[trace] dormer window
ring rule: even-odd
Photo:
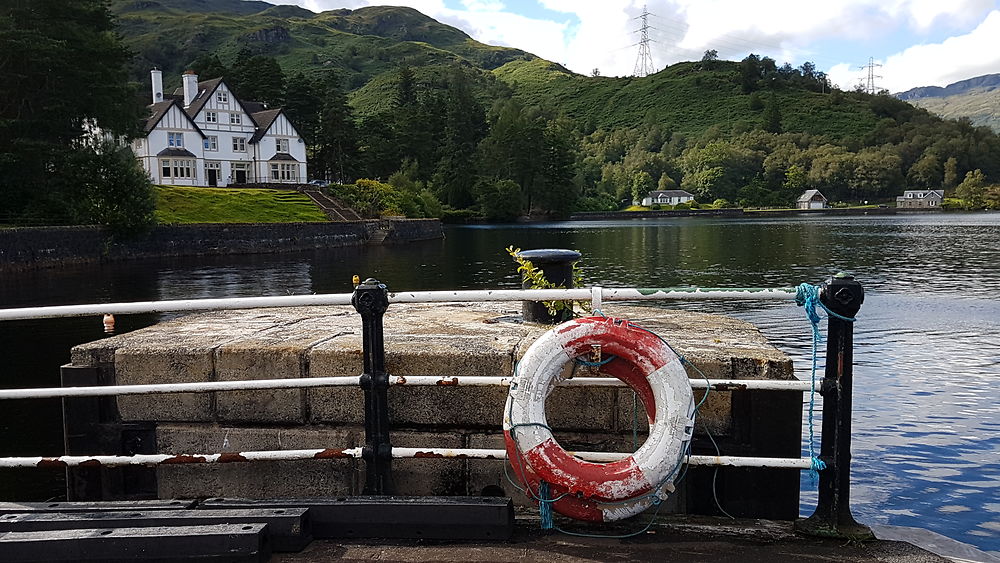
[[[276,140],[276,148],[277,152],[282,153],[289,153],[289,140],[286,138],[280,138]]]
[[[221,104],[228,104],[229,99],[228,98],[228,92],[222,91],[218,91],[216,95],[217,99],[217,102]]]

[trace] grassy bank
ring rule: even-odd
[[[321,210],[305,195],[292,191],[249,189],[199,188],[194,187],[154,186],[156,201],[156,221],[161,224],[217,223],[271,223],[294,222],[320,222],[328,220]]]

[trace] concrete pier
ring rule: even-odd
[[[189,316],[73,348],[72,367],[95,368],[103,383],[136,384],[359,375],[362,370],[361,318],[352,308],[314,307],[230,311]],[[364,442],[362,391],[358,388],[297,389],[119,397],[100,415],[104,436],[93,443],[105,453],[209,453],[260,450],[356,447]],[[394,376],[511,376],[517,359],[549,326],[521,323],[519,303],[497,304],[391,305],[385,316],[387,370]],[[146,472],[145,477],[101,478],[103,498],[298,497],[360,494],[364,463],[350,459],[321,460],[161,466],[155,469],[130,468],[126,472]],[[753,325],[727,317],[646,307],[608,306],[606,315],[627,318],[659,334],[711,379],[794,379],[790,358],[770,345]],[[393,446],[405,447],[503,448],[501,423],[506,387],[399,386],[389,389]],[[712,391],[699,413],[694,453],[716,453],[705,431],[709,431],[725,455],[800,457],[802,396],[799,392],[747,391]],[[678,513],[717,514],[711,483],[726,511],[737,516],[788,519],[798,516],[798,470],[727,468],[692,468],[665,510]],[[644,439],[645,419],[629,388],[578,387],[558,389],[547,403],[548,420],[561,444],[569,450],[632,451]],[[392,461],[398,495],[459,495],[504,494],[522,505],[530,504],[507,480],[502,460],[400,459]],[[587,376],[590,368],[579,368],[577,376]],[[688,376],[702,378],[694,369]]]

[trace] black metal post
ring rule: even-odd
[[[827,467],[820,474],[817,506],[813,515],[806,519],[797,521],[795,526],[796,530],[809,535],[857,539],[870,539],[874,537],[869,527],[856,521],[851,513],[850,502],[851,427],[853,368],[853,322],[829,315],[828,338],[824,379],[822,383],[823,409],[822,437],[820,457]],[[864,300],[864,288],[848,274],[840,273],[821,285],[820,299],[825,306],[838,315],[849,318],[856,316]]]
[[[383,316],[388,307],[388,292],[386,286],[375,279],[369,278],[356,287],[351,303],[362,317],[364,370],[361,376],[361,385],[365,394],[365,424],[366,444],[361,455],[366,464],[366,480],[362,493],[372,495],[384,495],[393,493],[391,470],[392,449],[389,430],[390,423],[387,392],[389,386],[388,375],[385,370]]]
[[[560,287],[569,288],[574,288],[573,264],[580,259],[581,254],[576,251],[561,249],[538,249],[518,252],[518,256],[531,261],[543,274],[548,282]],[[571,318],[572,315],[566,315],[562,314],[552,315],[542,302],[530,301],[522,301],[522,314],[525,321],[547,324],[555,324]],[[522,283],[522,289],[531,289],[531,282],[525,279]]]

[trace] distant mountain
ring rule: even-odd
[[[942,117],[955,119],[963,117],[969,118],[974,125],[987,126],[1000,133],[1000,74],[989,74],[957,82],[942,88],[934,86],[916,88],[894,95],[898,98],[928,110]]]

